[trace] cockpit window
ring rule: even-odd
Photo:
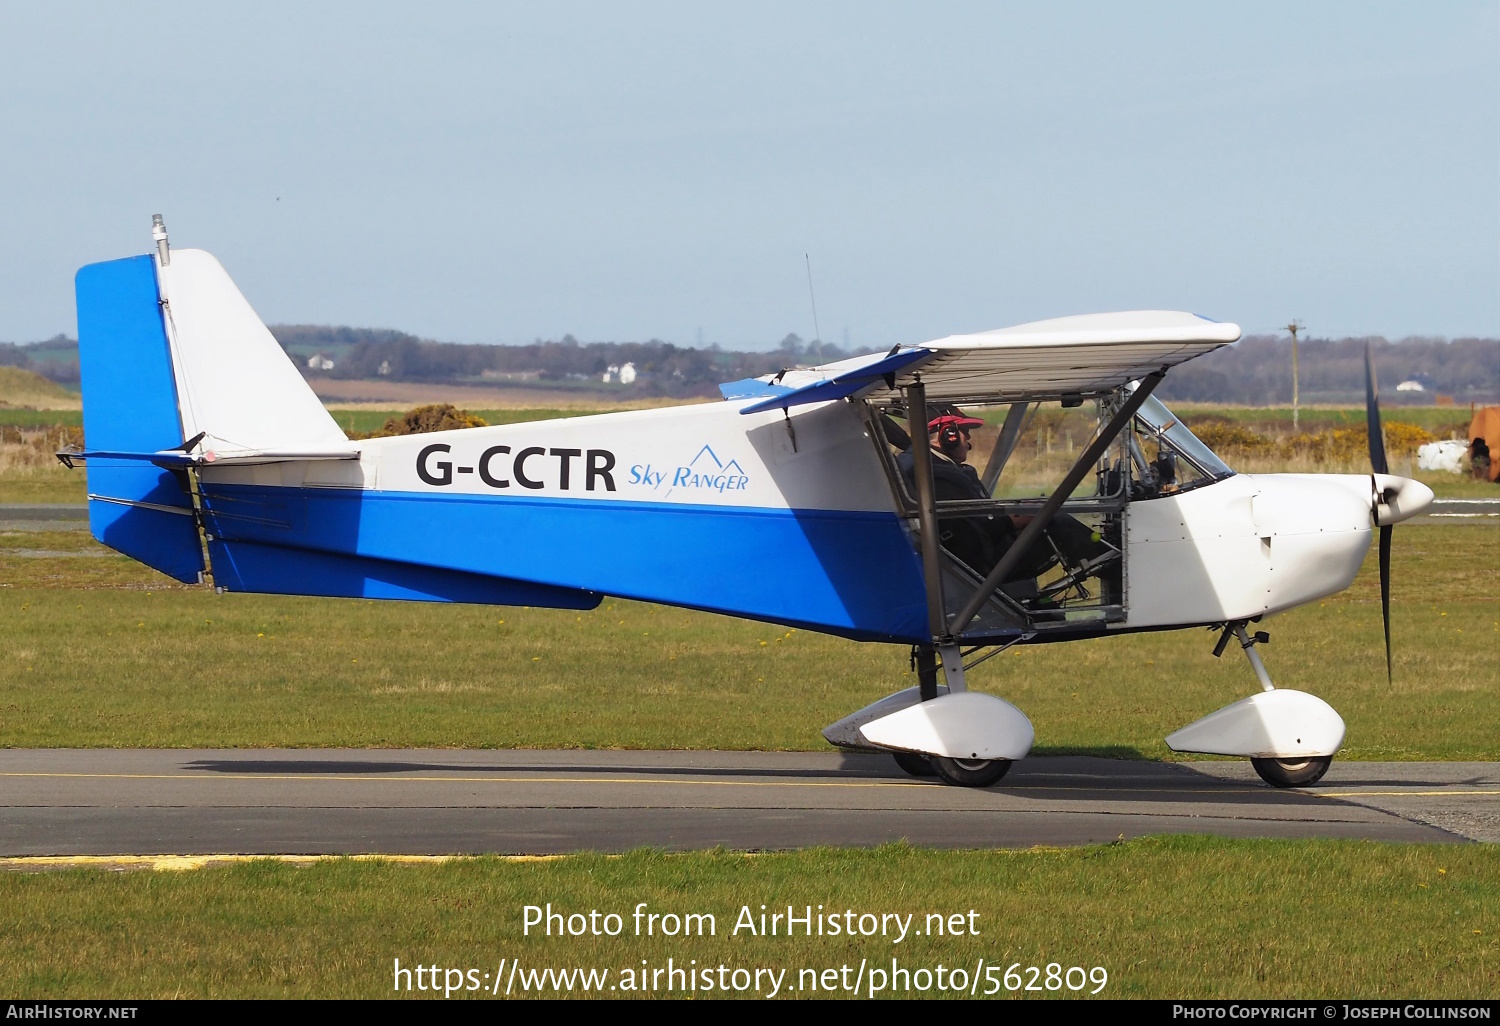
[[[1187,428],[1162,402],[1154,397],[1147,397],[1136,416],[1136,440],[1141,447],[1136,459],[1151,468],[1151,476],[1158,478],[1161,493],[1183,490],[1232,476],[1234,472]]]

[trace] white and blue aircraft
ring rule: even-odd
[[[1249,757],[1267,783],[1291,787],[1316,782],[1343,743],[1344,721],[1324,700],[1274,685],[1256,651],[1260,619],[1349,587],[1379,526],[1389,668],[1389,526],[1423,511],[1433,495],[1422,483],[1387,475],[1372,376],[1368,376],[1372,475],[1236,475],[1151,394],[1171,367],[1238,340],[1239,327],[1180,312],[1143,311],[1070,317],[893,348],[890,352],[724,384],[718,403],[355,441],[348,440],[220,265],[208,252],[172,249],[157,217],[154,253],[82,267],[76,279],[86,450],[58,455],[87,468],[91,533],[103,543],[183,582],[208,582],[221,591],[592,609],[606,595],[719,612],[862,640],[912,646],[919,682],[828,726],[824,737],[844,749],[891,752],[905,771],[968,786],[989,786],[1032,748],[1033,727],[1022,711],[997,696],[966,689],[965,672],[1005,648],[1167,629],[1214,627],[1243,648],[1263,689],[1168,736],[1173,750]],[[1026,419],[1043,403],[1089,414],[1092,435],[1045,494],[1013,497],[1005,473]],[[983,473],[962,471],[971,421],[952,404],[1007,411]],[[959,495],[944,487],[958,470],[983,490]],[[940,428],[928,446],[918,425]]]

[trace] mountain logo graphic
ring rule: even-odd
[[[706,455],[714,468],[723,473],[733,473],[743,475],[745,472],[735,459],[730,459],[727,463],[721,460],[709,445],[705,444],[694,457],[687,466],[692,469],[699,469],[699,461]],[[699,472],[707,472],[710,466],[706,461]]]

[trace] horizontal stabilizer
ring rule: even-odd
[[[794,388],[755,378],[746,378],[723,383],[718,386],[725,401],[752,398],[764,398],[782,395],[792,392]]]
[[[63,451],[56,453],[58,459],[70,468],[87,463],[90,459],[148,463],[168,469],[213,465],[234,465],[239,466],[291,462],[343,460],[356,460],[360,458],[359,452],[352,450],[319,452],[238,451],[224,456],[213,451],[197,453],[182,452],[179,448],[149,452],[132,452],[97,450]]]
[[[912,370],[933,358],[935,354],[922,348],[899,353],[861,367],[839,373],[747,406],[740,410],[740,414],[749,414],[813,403],[826,402],[857,396],[881,386],[894,389],[896,374]]]

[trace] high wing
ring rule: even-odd
[[[1240,327],[1188,313],[1169,311],[1131,311],[1059,318],[974,334],[956,335],[918,345],[897,346],[887,354],[866,356],[805,370],[794,370],[722,386],[727,399],[761,396],[762,400],[740,410],[747,414],[846,397],[869,397],[900,389],[920,378],[926,385],[929,401],[1016,401],[1105,394],[1125,383],[1230,344],[1240,338]]]

